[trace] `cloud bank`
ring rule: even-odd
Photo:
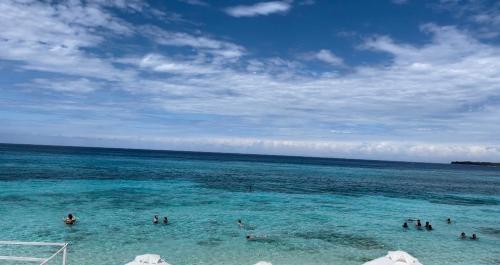
[[[253,5],[242,5],[231,7],[226,8],[225,11],[228,15],[235,17],[248,17],[261,16],[265,16],[276,13],[284,13],[290,10],[292,6],[290,1],[272,1],[268,2],[263,2],[257,3]]]
[[[0,137],[10,140],[14,143],[47,144],[61,145],[96,146],[96,142],[100,146],[114,148],[134,148],[160,150],[200,151],[256,154],[289,155],[356,159],[360,158],[378,160],[403,161],[436,162],[446,163],[459,160],[476,160],[483,161],[495,159],[500,161],[500,147],[484,145],[463,145],[435,144],[412,142],[378,141],[374,142],[346,141],[312,141],[280,140],[245,138],[218,138],[210,137],[206,138],[146,137],[95,136],[90,138],[86,136],[67,136],[61,135],[53,136],[24,134],[10,135],[0,133]]]

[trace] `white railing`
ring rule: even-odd
[[[41,265],[46,265],[49,261],[53,260],[56,256],[62,252],[62,265],[66,265],[67,247],[69,243],[59,243],[37,242],[33,242],[11,241],[0,241],[0,245],[13,245],[36,246],[55,246],[60,247],[54,254],[47,258],[32,257],[12,256],[0,256],[0,260],[11,261],[16,261],[35,262]]]

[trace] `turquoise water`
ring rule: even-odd
[[[8,145],[0,145],[0,240],[13,240],[70,242],[69,264],[123,264],[144,253],[159,253],[173,265],[194,264],[253,264],[263,259],[274,264],[313,264],[344,265],[357,264],[384,255],[390,250],[402,249],[414,255],[425,265],[468,264],[500,264],[500,170],[480,167],[374,161],[176,152]],[[0,255],[23,254],[50,255],[51,248],[25,248],[15,249],[0,246]],[[400,226],[408,216],[433,223],[434,231],[416,230],[411,223],[407,232]],[[74,227],[64,225],[61,220],[69,211],[80,219]],[[153,225],[151,221],[154,214],[169,216],[169,225]],[[478,233],[479,241],[461,240],[457,236],[463,231],[469,234]],[[263,239],[249,242],[244,238],[250,234]],[[246,224],[242,229],[235,223],[240,218]],[[449,226],[445,221],[449,216],[454,222]]]

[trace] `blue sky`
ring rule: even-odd
[[[307,0],[261,1],[254,0],[234,1],[173,0],[155,1],[93,0],[51,1],[3,0],[0,6],[0,142],[213,151],[444,162],[451,160],[500,161],[500,1],[438,0],[434,1],[400,0],[345,1]]]

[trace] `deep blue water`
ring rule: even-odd
[[[123,264],[137,255],[149,252],[161,254],[172,264],[253,264],[260,260],[267,260],[277,264],[358,264],[385,254],[389,250],[402,249],[414,255],[425,264],[500,264],[500,169],[474,166],[277,156],[92,148],[14,145],[2,145],[0,149],[0,240],[67,241],[71,244],[69,257],[71,264]],[[436,229],[432,232],[415,230],[412,224],[407,232],[400,225],[408,217],[430,221]],[[69,212],[75,213],[80,220],[73,228],[62,225],[61,218]],[[168,215],[171,221],[170,225],[151,225],[151,217],[155,214]],[[461,231],[479,234],[479,241],[458,240]],[[249,234],[266,237],[264,241],[248,242],[244,237]],[[0,248],[1,255],[14,253],[11,248]],[[240,229],[234,222],[241,218],[247,225]],[[450,226],[445,221],[447,217],[454,219]],[[39,249],[44,256],[49,252]]]

